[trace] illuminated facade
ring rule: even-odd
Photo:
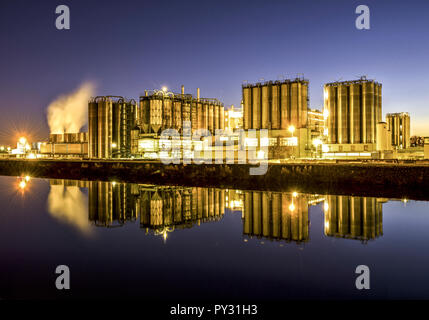
[[[329,83],[324,85],[324,114],[326,114],[326,125],[328,136],[326,147],[327,156],[339,157],[344,156],[367,157],[371,157],[371,152],[376,150],[376,126],[382,119],[382,85],[374,80],[367,80],[364,76],[360,80]]]
[[[391,145],[398,149],[406,149],[410,147],[410,117],[408,113],[404,112],[400,113],[387,113],[386,118],[388,129],[391,133]]]

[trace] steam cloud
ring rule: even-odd
[[[60,96],[47,107],[47,119],[50,130],[51,133],[60,134],[67,132],[68,133],[77,133],[87,122],[87,111],[88,101],[92,95],[94,97],[95,85],[90,82],[85,82],[75,91],[70,94]]]
[[[71,225],[75,227],[83,233],[89,236],[90,232],[90,224],[88,221],[88,200],[84,193],[77,187],[69,186],[66,187],[62,185],[51,185],[47,202],[48,212],[54,217],[60,221]]]

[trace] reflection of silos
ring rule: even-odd
[[[260,192],[253,192],[253,234],[259,236],[261,235],[261,230],[262,210],[262,193]]]
[[[327,196],[325,212],[325,235],[330,236],[354,239],[365,241],[376,238],[382,235],[382,204],[375,198],[364,197],[334,196]]]
[[[89,158],[97,158],[98,156],[98,106],[96,102],[94,101],[90,101],[88,107],[88,120],[89,142]]]
[[[263,192],[265,193],[262,193],[262,235],[265,237],[270,237],[270,212],[270,196],[267,192]]]
[[[113,219],[112,214],[112,184],[109,182],[98,182],[98,214],[99,222],[103,223],[107,225],[111,224]]]
[[[98,198],[98,182],[92,181],[89,182],[88,193],[88,202],[89,220],[92,221],[97,221],[98,219],[98,205],[99,207]]]
[[[281,194],[279,193],[273,193],[272,196],[272,219],[271,223],[272,235],[275,239],[280,237],[281,223],[281,204],[280,200],[281,198]]]
[[[252,233],[253,217],[253,199],[252,192],[245,192],[244,195],[244,202],[243,215],[244,219],[243,224],[243,233],[248,235]]]

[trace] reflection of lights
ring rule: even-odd
[[[295,205],[292,203],[294,202],[292,202],[289,207],[290,212],[291,211],[294,211],[295,209]]]
[[[327,211],[329,210],[329,206],[328,202],[325,202],[324,205],[324,210]]]
[[[27,157],[29,159],[36,159],[36,155],[34,153],[30,153]]]
[[[113,181],[112,184],[112,186],[115,186],[116,185],[116,181]]]
[[[25,188],[27,184],[25,180],[21,180],[19,183],[19,188],[21,189],[25,189]]]
[[[153,234],[158,235],[162,235],[164,243],[166,242],[168,236],[168,232],[171,232],[175,229],[166,226],[162,229],[154,232],[156,233]]]

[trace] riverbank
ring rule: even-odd
[[[33,177],[84,180],[120,181],[129,182],[176,185],[280,191],[295,191],[313,193],[345,194],[352,195],[384,197],[388,198],[429,199],[429,165],[425,164],[367,163],[345,162],[337,163],[295,163],[291,162],[269,164],[268,169],[265,175],[249,175],[250,167],[256,167],[248,164],[165,165],[160,162],[151,161],[85,160],[58,160],[0,159],[0,175],[18,176],[29,175]]]

